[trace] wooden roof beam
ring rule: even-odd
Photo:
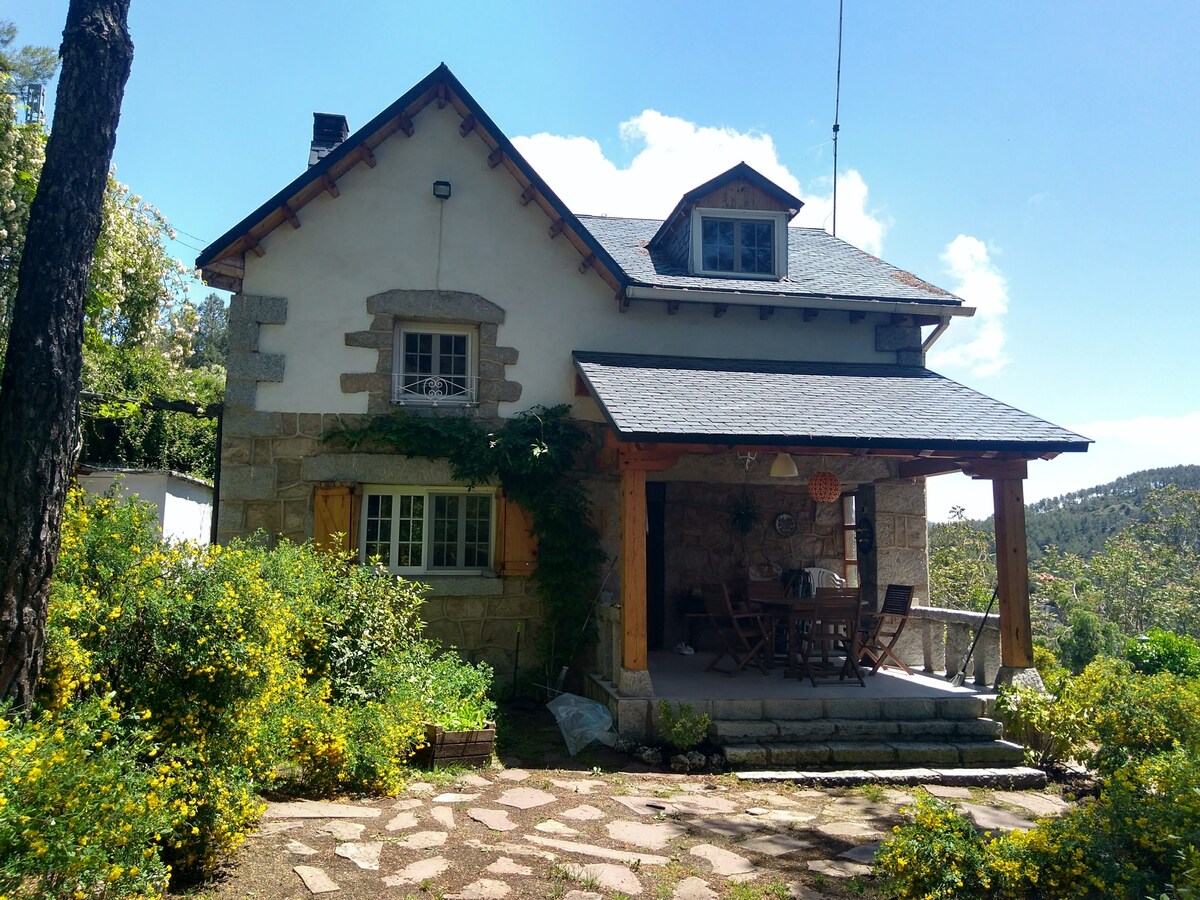
[[[265,250],[253,236],[251,233],[247,233],[242,239],[248,249],[253,251],[260,258],[265,255]]]
[[[465,137],[475,129],[476,121],[474,114],[468,114],[463,119],[459,128],[460,136]]]
[[[293,228],[298,230],[301,226],[301,222],[296,213],[289,204],[285,203],[281,206],[281,210],[286,219]]]

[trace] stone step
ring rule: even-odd
[[[953,742],[992,741],[1003,737],[1003,725],[999,721],[983,718],[963,719],[897,720],[830,718],[806,720],[789,719],[741,720],[715,720],[710,724],[709,738],[719,745],[750,743],[892,742],[911,742],[948,741]]]
[[[722,749],[729,767],[735,770],[747,768],[776,769],[785,767],[812,770],[853,766],[861,768],[893,768],[897,766],[926,766],[975,768],[1020,766],[1023,762],[1025,752],[1020,745],[1002,740],[982,741],[977,740],[956,742],[878,741],[787,742],[781,741],[725,744]]]
[[[975,787],[1014,790],[1028,790],[1045,788],[1048,775],[1042,770],[1026,766],[1001,767],[953,768],[919,767],[865,769],[861,768],[823,771],[793,770],[750,770],[733,772],[734,776],[744,782],[789,782],[794,784],[825,788],[850,787],[866,784],[887,784],[909,786],[930,784],[959,787]]]
[[[902,721],[943,719],[947,720],[974,719],[990,715],[994,697],[968,694],[934,698],[877,698],[844,696],[747,699],[717,699],[690,704],[696,713],[708,713],[713,720],[755,720],[768,719],[781,720],[848,719],[869,720],[876,719]]]

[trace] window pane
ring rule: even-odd
[[[437,373],[441,375],[444,383],[442,387],[447,396],[459,396],[467,392],[466,380],[468,359],[467,354],[468,341],[466,335],[439,335],[439,353],[437,363]]]
[[[434,495],[433,500],[433,510],[431,550],[431,566],[436,567],[457,567],[459,563],[459,545],[461,501],[461,495]]]
[[[773,273],[773,224],[768,222],[740,222],[739,226],[740,250],[740,271],[767,274]]]
[[[423,553],[424,497],[420,495],[398,495],[397,532],[398,541],[396,567],[418,567],[422,565]]]
[[[465,498],[464,533],[464,547],[463,566],[470,568],[487,568],[490,564],[490,545],[491,525],[490,520],[492,501],[491,496],[469,495]]]
[[[714,271],[734,271],[734,221],[710,218],[704,218],[702,222],[702,265],[705,270]]]
[[[386,566],[392,565],[391,546],[393,497],[389,495],[372,494],[367,496],[367,509],[363,547],[364,558],[368,560],[377,558]]]
[[[425,394],[426,378],[434,374],[433,333],[404,333],[403,364],[403,388],[406,393]]]

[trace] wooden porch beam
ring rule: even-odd
[[[961,471],[961,463],[953,459],[924,458],[899,463],[898,478],[912,478],[938,475]]]
[[[1027,461],[1023,459],[980,459],[971,461],[963,467],[966,474],[975,480],[990,480],[1003,479],[1020,481],[1026,479],[1028,467]]]
[[[621,540],[621,581],[622,667],[632,670],[644,670],[648,668],[647,650],[646,531],[647,510],[646,499],[646,474],[644,470],[622,466],[620,476]]]
[[[1025,669],[1033,666],[1033,651],[1028,583],[1028,564],[1025,513],[1022,480],[1014,478],[998,478],[993,480],[994,518],[996,545],[997,586],[999,604],[1001,651],[1001,665],[1006,668]]]

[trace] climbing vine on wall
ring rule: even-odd
[[[468,418],[419,415],[402,410],[385,417],[377,417],[361,428],[344,427],[326,434],[324,439],[357,449],[363,446],[386,448],[411,457],[448,460],[454,480],[473,486],[498,482],[508,498],[526,510],[532,520],[531,531],[539,542],[538,565],[530,576],[544,605],[545,624],[538,647],[548,675],[571,661],[593,635],[594,620],[589,611],[595,596],[599,569],[605,560],[598,533],[591,522],[591,503],[575,468],[575,458],[589,437],[568,419],[569,405],[551,407],[539,406],[514,416],[490,431]]]

